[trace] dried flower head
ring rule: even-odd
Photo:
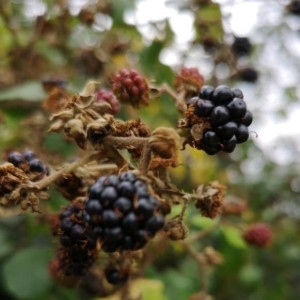
[[[203,216],[211,218],[215,218],[221,211],[221,210],[223,203],[224,196],[225,190],[225,186],[216,181],[214,181],[207,185],[208,186],[203,186],[203,185],[198,187],[197,192],[198,198],[195,204],[196,208],[199,208]]]
[[[178,134],[174,129],[165,127],[159,127],[153,131],[151,136],[149,140],[149,144],[152,152],[153,152],[153,154],[166,159],[175,158],[179,149],[180,145],[180,138]]]
[[[188,230],[187,226],[180,220],[176,219],[172,219],[167,222],[164,228],[164,230],[168,236],[171,240],[184,240],[187,236],[189,231]]]
[[[182,67],[176,75],[174,85],[176,89],[177,90],[181,90],[183,89],[189,93],[196,94],[198,93],[199,89],[203,86],[204,82],[204,78],[202,74],[199,72],[197,68],[194,68]]]

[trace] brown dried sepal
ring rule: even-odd
[[[213,218],[215,218],[221,211],[223,203],[225,191],[225,186],[216,181],[212,182],[206,186],[201,185],[197,189],[196,193],[198,197],[195,203],[196,208],[200,209],[202,215],[206,217]]]
[[[114,125],[113,123],[114,128],[114,132],[113,135],[118,136],[127,137],[131,136],[142,137],[148,137],[151,135],[151,131],[149,127],[139,119],[135,120],[130,120],[125,122],[120,120],[115,120]]]
[[[54,87],[54,88],[50,90],[48,95],[46,99],[43,102],[42,106],[46,109],[53,113],[59,112],[66,104],[69,100],[70,95],[62,88],[58,87]]]
[[[156,156],[166,159],[176,158],[179,150],[180,141],[180,137],[176,131],[172,128],[164,127],[160,127],[156,129],[155,129],[149,139],[149,145],[153,155]]]
[[[9,163],[5,163],[1,165],[0,166],[0,196],[2,196],[13,191],[19,185],[28,181],[28,177],[24,171],[14,166],[13,164]]]
[[[71,119],[66,123],[64,125],[64,131],[67,136],[74,139],[79,147],[83,149],[87,148],[86,147],[86,134],[85,129],[83,123],[80,119]]]
[[[172,219],[174,220],[169,220],[166,224],[164,228],[164,230],[170,239],[175,241],[180,240],[184,240],[187,236],[189,231],[188,230],[187,226],[181,221],[177,219]]]
[[[185,117],[179,120],[177,126],[181,131],[181,136],[185,138],[184,139],[182,147],[184,150],[186,145],[190,145],[192,147],[197,147],[197,145],[202,138],[203,134],[206,130],[211,128],[211,124],[208,118],[201,117],[201,118],[196,115],[195,110],[195,104],[193,104],[188,106],[184,113]]]
[[[104,137],[111,133],[112,133],[112,129],[113,117],[110,115],[104,115],[106,116],[101,116],[87,125],[87,137],[89,141],[92,145],[95,145],[100,143]]]
[[[222,207],[222,213],[228,215],[241,215],[247,208],[247,202],[244,200],[232,198],[228,198],[226,197]]]
[[[85,195],[86,191],[85,187],[82,181],[82,179],[77,176],[72,172],[73,173],[62,174],[62,176],[58,178],[55,182],[55,185],[58,191],[67,199],[71,201],[72,200],[78,197],[83,196]]]

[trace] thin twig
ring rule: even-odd
[[[186,109],[186,104],[184,100],[184,98],[185,92],[183,91],[178,94],[176,94],[176,93],[169,85],[165,83],[160,87],[160,91],[161,93],[165,93],[169,95],[175,102],[176,106],[179,111],[184,112]]]
[[[146,175],[148,171],[149,166],[151,159],[151,149],[149,144],[146,144],[143,149],[142,154],[140,160],[139,169],[141,173],[141,174]]]
[[[99,152],[92,152],[94,153],[90,153],[81,159],[74,162],[64,167],[52,174],[39,181],[34,183],[30,186],[31,188],[41,190],[47,187],[57,180],[58,178],[62,176],[62,174],[69,173],[92,160],[97,156],[99,155]]]

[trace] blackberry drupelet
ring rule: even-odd
[[[126,250],[137,250],[142,248],[164,225],[164,217],[160,210],[160,202],[150,194],[146,182],[140,179],[132,172],[128,171],[123,173],[118,176],[114,175],[100,177],[90,188],[88,198],[85,204],[85,210],[84,215],[86,221],[95,234],[96,237],[102,246],[102,250],[106,252],[112,252]]]
[[[196,123],[205,124],[201,139],[194,142],[193,146],[204,151],[208,154],[213,155],[221,151],[229,153],[235,150],[236,144],[242,143],[248,140],[249,134],[248,126],[252,123],[252,114],[247,108],[242,91],[236,88],[232,89],[224,85],[214,88],[211,86],[203,86],[199,92],[199,97],[192,97],[193,101],[188,101],[189,105],[186,115],[192,120],[189,114],[191,114],[196,117],[190,127]]]

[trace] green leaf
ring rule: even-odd
[[[202,229],[206,229],[212,227],[218,221],[208,218],[206,218],[200,215],[195,215],[197,216],[193,216],[190,221],[191,225],[195,227],[196,228]]]
[[[49,248],[31,247],[19,252],[4,264],[3,271],[4,282],[7,290],[17,297],[23,299],[32,299],[48,291],[51,285],[51,281],[47,267],[52,253]]]
[[[3,100],[21,100],[36,101],[40,101],[44,99],[46,95],[45,94],[42,87],[41,83],[32,81],[28,82],[14,86],[1,92],[0,95],[0,103],[2,99]]]
[[[0,259],[4,257],[12,251],[13,247],[13,246],[10,240],[9,241],[8,233],[3,230],[0,230]]]
[[[242,237],[240,230],[237,229],[233,227],[223,227],[221,229],[227,242],[232,246],[236,248],[243,249],[247,249],[247,246]]]
[[[158,280],[146,279],[140,279],[133,281],[130,286],[130,294],[132,297],[132,299],[136,299],[141,296],[142,300],[167,300],[163,292],[164,292],[164,287],[162,282]],[[117,300],[121,298],[119,292],[109,297],[103,298],[97,298],[97,300]]]

